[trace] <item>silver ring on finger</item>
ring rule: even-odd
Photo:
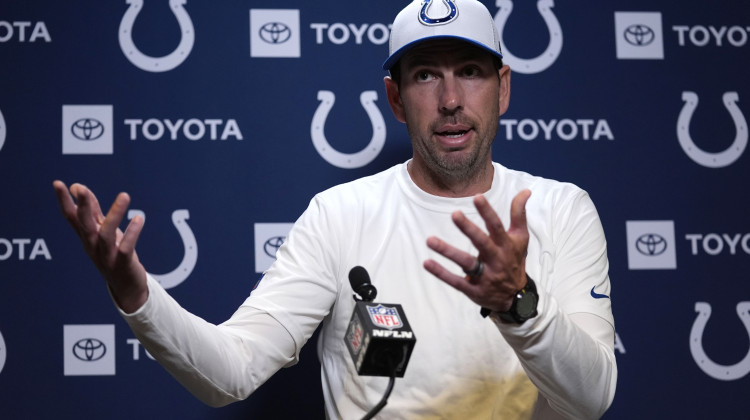
[[[484,270],[484,263],[478,259],[477,258],[476,263],[472,269],[470,270],[465,270],[465,274],[466,273],[468,278],[470,278],[475,279],[481,276]]]

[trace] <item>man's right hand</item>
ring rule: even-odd
[[[54,187],[62,213],[79,236],[87,253],[105,279],[117,305],[126,313],[133,313],[144,304],[148,297],[147,277],[145,269],[140,262],[135,251],[135,246],[144,224],[144,219],[139,216],[133,218],[124,232],[120,231],[119,226],[130,203],[130,196],[126,193],[119,193],[105,217],[93,192],[81,184],[72,184],[69,191],[64,183],[58,180],[53,182]]]

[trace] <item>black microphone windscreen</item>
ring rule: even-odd
[[[349,278],[350,284],[353,290],[357,291],[358,288],[366,284],[370,284],[370,278],[368,273],[364,267],[360,266],[355,266],[350,270],[349,274]]]
[[[370,283],[370,277],[366,269],[361,266],[355,266],[350,270],[349,275],[350,284],[354,292],[360,296],[362,300],[371,302],[375,299],[377,292],[375,286]]]

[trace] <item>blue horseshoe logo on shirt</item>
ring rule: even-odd
[[[677,125],[677,134],[680,145],[684,152],[695,162],[705,167],[718,168],[729,166],[737,160],[743,153],[748,143],[748,127],[744,116],[737,105],[739,98],[737,92],[725,92],[722,98],[725,107],[731,116],[736,128],[736,135],[732,144],[722,152],[714,153],[705,152],[696,145],[690,136],[689,129],[690,122],[698,103],[698,96],[695,92],[684,91],[681,98],[685,102],[679,115]]]
[[[745,377],[750,371],[750,349],[742,360],[735,364],[730,366],[717,364],[707,356],[703,348],[702,338],[706,325],[711,314],[711,305],[705,302],[696,302],[695,309],[698,314],[693,324],[690,335],[690,347],[691,353],[698,367],[708,375],[715,379],[727,381],[735,380]],[[750,336],[750,300],[737,303],[736,311]]]
[[[379,109],[375,104],[377,97],[377,91],[364,91],[360,96],[360,101],[370,120],[373,133],[369,144],[358,152],[351,154],[342,153],[334,149],[327,140],[324,133],[325,124],[329,113],[335,102],[335,94],[330,91],[319,91],[317,97],[320,102],[313,116],[311,127],[311,136],[313,144],[320,155],[328,162],[337,167],[349,169],[359,168],[366,165],[376,158],[384,146],[386,137],[386,126],[382,115]]]
[[[419,19],[423,24],[428,25],[438,25],[447,23],[451,21],[456,18],[458,14],[458,10],[453,0],[442,0],[444,5],[449,9],[446,15],[441,17],[435,18],[430,18],[427,13],[429,8],[433,5],[433,0],[425,0],[423,4],[419,14]]]
[[[172,214],[172,221],[177,230],[180,235],[184,248],[184,256],[179,266],[170,272],[165,274],[149,274],[166,289],[172,288],[182,283],[192,272],[196,264],[198,252],[196,239],[191,229],[186,221],[189,219],[189,212],[185,209],[175,210]],[[128,219],[131,219],[137,215],[139,215],[145,219],[145,214],[142,210],[131,209],[128,213]]]
[[[170,7],[179,24],[181,35],[181,41],[173,52],[163,57],[151,57],[144,54],[135,46],[132,36],[132,29],[136,18],[141,10],[144,0],[125,0],[130,6],[126,11],[121,21],[119,31],[119,42],[122,50],[128,60],[140,69],[151,72],[164,72],[174,69],[184,61],[190,53],[194,44],[194,28],[190,17],[183,7],[188,0],[169,0]]]
[[[512,0],[497,0],[496,5],[499,9],[494,19],[500,38],[504,58],[511,66],[512,70],[522,73],[532,74],[542,72],[552,65],[557,59],[562,49],[563,41],[562,30],[560,25],[551,8],[554,6],[553,0],[537,0],[537,8],[546,23],[550,37],[550,41],[545,51],[540,55],[533,59],[522,59],[515,56],[510,52],[503,41],[503,36],[504,26],[513,8]]]

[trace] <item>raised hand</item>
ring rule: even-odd
[[[81,184],[73,184],[69,191],[62,181],[54,181],[53,184],[62,213],[79,236],[87,253],[105,279],[118,306],[127,313],[132,313],[142,306],[148,298],[148,290],[146,282],[146,271],[138,259],[134,248],[144,224],[144,219],[139,216],[133,218],[124,233],[118,228],[130,203],[130,196],[126,193],[119,193],[106,216],[102,212],[97,199],[93,192]]]
[[[495,311],[504,312],[510,308],[514,294],[526,285],[525,260],[529,237],[526,221],[525,206],[531,194],[530,190],[523,190],[515,196],[511,204],[511,226],[506,230],[497,214],[483,196],[479,195],[474,198],[474,203],[485,223],[488,234],[473,223],[460,211],[453,213],[452,218],[457,227],[468,237],[479,252],[478,258],[460,250],[436,237],[427,238],[428,247],[456,263],[469,275],[461,276],[454,274],[432,259],[425,260],[424,265],[426,270],[465,294],[478,305]]]

